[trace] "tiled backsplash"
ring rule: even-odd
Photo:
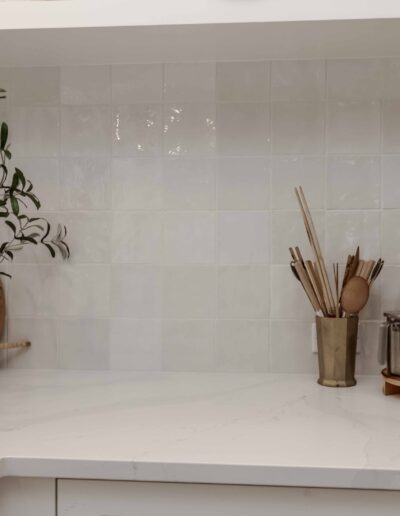
[[[384,257],[388,263],[374,290],[361,327],[361,353],[358,360],[360,372],[377,372],[376,354],[378,322],[383,309],[400,308],[400,59],[374,60],[293,61],[167,64],[66,68],[0,69],[0,86],[9,89],[8,99],[0,105],[0,115],[9,122],[15,163],[31,178],[43,201],[43,213],[68,225],[72,254],[70,263],[53,262],[46,253],[34,249],[17,256],[8,285],[8,339],[31,338],[34,346],[28,351],[10,353],[3,361],[9,367],[156,370],[314,372],[316,356],[311,353],[311,322],[314,316],[303,293],[290,272],[288,246],[298,244],[308,255],[309,249],[292,188],[301,183],[310,202],[328,261],[345,259],[359,242],[364,255],[371,258]]]

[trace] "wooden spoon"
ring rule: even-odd
[[[368,300],[369,296],[369,288],[367,280],[358,276],[354,276],[349,279],[344,288],[342,293],[341,300],[341,305],[344,311],[348,314],[358,314],[366,304]]]

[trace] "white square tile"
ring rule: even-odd
[[[59,367],[63,369],[82,370],[104,370],[109,369],[109,321],[104,319],[75,319],[71,320],[61,320],[58,322],[59,334],[58,353]]]
[[[277,102],[272,104],[272,152],[277,153],[300,154],[316,154],[322,152],[324,148],[324,105],[319,102]]]
[[[382,367],[378,362],[379,327],[379,323],[375,322],[361,322],[358,329],[359,339],[359,353],[356,359],[356,374],[372,374],[376,375],[379,374]]]
[[[62,108],[61,115],[61,147],[63,156],[107,156],[110,152],[110,117],[109,108],[105,106],[69,106]]]
[[[383,59],[383,79],[384,83],[383,88],[383,97],[387,99],[400,99],[400,59],[395,58],[393,59]]]
[[[56,157],[59,153],[59,132],[60,124],[58,108],[52,107],[15,107],[11,109],[10,125],[11,129],[10,136],[11,150],[16,156],[27,157]]]
[[[70,261],[73,263],[109,263],[110,259],[110,245],[109,236],[111,232],[111,221],[109,212],[103,211],[94,212],[71,212],[62,214],[62,222],[67,227],[68,233],[68,243],[71,253]]]
[[[163,183],[162,160],[155,158],[114,158],[112,162],[112,205],[113,209],[121,210],[136,209],[160,209],[163,204]]]
[[[398,244],[400,235],[400,210],[387,210],[382,212],[382,255],[387,263],[399,265],[400,263],[400,248]]]
[[[303,255],[304,259],[314,259],[307,235],[303,220],[300,211],[279,211],[272,214],[272,228],[271,232],[272,248],[272,263],[277,264],[288,264],[291,260],[289,251],[289,247],[299,247]],[[313,211],[312,216],[320,243],[322,248],[325,240],[325,232],[324,228],[325,222],[325,213],[320,211],[317,212]]]
[[[400,280],[400,267],[396,266],[384,265],[384,266],[379,277],[374,284],[373,288],[376,288],[376,283],[380,282],[381,289],[382,305],[381,307],[382,313],[388,311],[397,310],[400,305],[400,289],[398,288]]]
[[[313,309],[299,281],[296,279],[291,270],[288,261],[288,265],[275,265],[271,266],[271,279],[270,296],[271,310],[270,315],[271,319],[288,319],[306,321],[312,321],[315,316]],[[271,347],[275,344],[271,336]]]
[[[181,320],[163,320],[163,327],[162,348],[163,362],[163,370],[168,371],[211,371],[214,369],[215,359],[214,344],[215,338],[215,322],[212,320]]]
[[[17,166],[24,174],[26,180],[30,180],[33,185],[33,193],[39,198],[41,205],[41,210],[46,211],[51,211],[58,210],[60,205],[60,184],[59,163],[57,159],[53,158],[23,158],[18,160]],[[37,212],[36,207],[25,199],[29,212]]]
[[[61,103],[65,105],[82,105],[109,104],[111,99],[111,70],[109,66],[70,66],[61,68]]]
[[[160,371],[162,368],[162,343],[161,339],[162,331],[161,320],[131,319],[114,319],[110,321],[110,369],[115,370],[148,371]]]
[[[205,101],[213,101],[215,97],[215,85],[216,67],[215,63],[168,63],[165,65],[164,86],[164,100],[168,102]]]
[[[164,268],[163,307],[163,316],[167,318],[213,318],[216,314],[216,268],[204,266],[183,266],[179,267],[168,267]]]
[[[171,210],[206,210],[215,208],[215,172],[216,164],[213,159],[179,158],[168,158],[164,160],[164,176],[163,181],[164,203],[164,208]]]
[[[355,211],[353,212],[328,212],[326,220],[327,263],[338,262],[345,263],[348,255],[354,253],[358,245],[360,246],[361,259],[378,259],[380,255],[380,228],[379,213],[372,211]]]
[[[275,101],[294,100],[316,100],[323,99],[325,94],[325,63],[321,60],[285,60],[283,61],[273,61],[271,65],[271,100]]]
[[[227,104],[217,104],[217,130],[218,152],[222,155],[264,155],[268,153],[269,149],[269,112],[268,105],[263,103],[227,103]]]
[[[95,158],[63,158],[60,163],[60,186],[62,194],[60,197],[60,208],[63,210],[90,210],[107,209],[110,205],[111,196],[110,193],[111,186],[110,169],[110,159]]]
[[[6,108],[11,104],[13,87],[13,74],[14,68],[10,68],[0,67],[0,80],[1,88],[7,92],[1,94],[2,96],[5,95],[5,98],[0,99],[0,113],[2,116],[2,109]]]
[[[263,158],[231,157],[231,158],[218,158],[217,189],[217,205],[220,210],[263,210],[269,208],[269,161]]]
[[[118,106],[113,109],[113,156],[152,156],[161,154],[162,150],[162,127],[161,106],[156,104],[139,104],[128,106]]]
[[[113,263],[132,263],[151,264],[162,263],[163,224],[161,214],[156,212],[120,212],[114,211],[112,214],[112,239],[111,246]]]
[[[302,186],[309,205],[311,209],[320,209],[325,207],[325,165],[323,157],[293,156],[277,156],[272,158],[271,173],[271,208],[277,210],[299,209],[299,205],[294,190],[295,187]]]
[[[329,209],[375,209],[380,207],[380,161],[378,157],[363,157],[349,156],[347,157],[332,157],[328,158],[327,167],[327,205]]]
[[[400,156],[382,156],[382,202],[383,208],[400,208]]]
[[[270,262],[270,225],[269,214],[266,212],[242,212],[229,211],[219,213],[218,218],[218,260],[220,264],[265,264]]]
[[[216,117],[215,108],[215,104],[209,103],[187,104],[167,104],[164,108],[164,121],[163,125],[164,137],[164,154],[171,156],[189,155],[208,156],[215,154],[216,138],[216,130],[215,121]]]
[[[162,64],[135,64],[133,65],[116,65],[112,67],[112,101],[114,104],[127,105],[142,102],[161,102],[163,94],[162,90],[163,84],[163,68]]]
[[[57,369],[57,333],[56,320],[52,319],[32,319],[8,319],[8,339],[12,342],[27,340],[31,341],[31,346],[27,348],[11,350],[7,350],[7,368],[35,369]]]
[[[215,214],[211,212],[170,212],[164,214],[163,243],[163,260],[165,264],[210,264],[215,263]]]
[[[268,371],[269,364],[268,355],[268,328],[266,320],[229,320],[217,320],[216,354],[216,367],[217,371],[230,372],[264,372]]]
[[[386,101],[383,103],[382,114],[382,151],[385,153],[393,153],[400,152],[400,101],[394,100],[392,101]]]
[[[237,101],[264,101],[268,99],[269,87],[269,63],[265,62],[258,62],[244,61],[242,62],[222,62],[217,64],[217,100],[222,101],[236,102]]]
[[[268,316],[269,304],[269,267],[265,266],[224,266],[218,268],[218,314],[220,318],[265,318]]]
[[[83,317],[103,317],[109,315],[110,305],[110,269],[109,265],[101,264],[63,264],[58,267],[58,280],[60,292],[59,296],[58,311],[58,316],[72,317],[76,316]]]
[[[376,101],[330,101],[328,105],[327,130],[327,149],[329,153],[375,153],[379,151],[380,145],[380,103]]]
[[[121,264],[112,266],[111,289],[111,312],[113,317],[148,318],[158,318],[161,314],[162,284],[162,271],[157,267],[141,265]]]
[[[27,68],[14,68],[12,71],[12,101],[14,105],[20,105],[33,106],[58,105],[60,100],[60,90],[59,69],[56,67],[37,67]]]
[[[327,60],[327,92],[329,98],[342,99],[376,99],[381,98],[383,86],[383,73],[382,60],[376,59],[341,59],[337,60]]]
[[[317,355],[312,353],[311,336],[311,322],[303,322],[288,320],[271,321],[270,368],[272,373],[299,373],[318,374]]]
[[[13,276],[8,285],[8,311],[11,317],[28,316],[46,316],[55,315],[58,298],[58,281],[57,268],[55,265],[33,264],[18,264],[14,263],[10,267],[9,273]]]

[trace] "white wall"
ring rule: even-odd
[[[45,253],[29,252],[19,256],[12,268],[13,279],[8,283],[9,339],[32,338],[31,350],[8,354],[7,367],[161,370],[315,372],[310,340],[313,312],[289,269],[288,245],[300,245],[304,254],[310,254],[292,188],[301,183],[311,204],[328,263],[345,260],[359,243],[365,258],[384,257],[388,265],[374,288],[361,328],[362,348],[358,363],[360,372],[376,372],[377,325],[383,310],[400,307],[400,192],[400,60],[323,61],[160,64],[109,67],[1,69],[0,84],[11,92],[0,113],[10,126],[15,163],[29,175],[43,200],[43,213],[68,225],[72,256],[70,263],[52,262]]]

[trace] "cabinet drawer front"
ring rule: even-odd
[[[0,478],[0,516],[55,516],[56,512],[56,491],[54,479],[36,478],[6,478]]]
[[[400,492],[330,489],[316,489],[252,486],[236,486],[110,481],[58,480],[58,516],[266,516],[273,513],[282,516],[339,516],[393,516],[400,506]]]

